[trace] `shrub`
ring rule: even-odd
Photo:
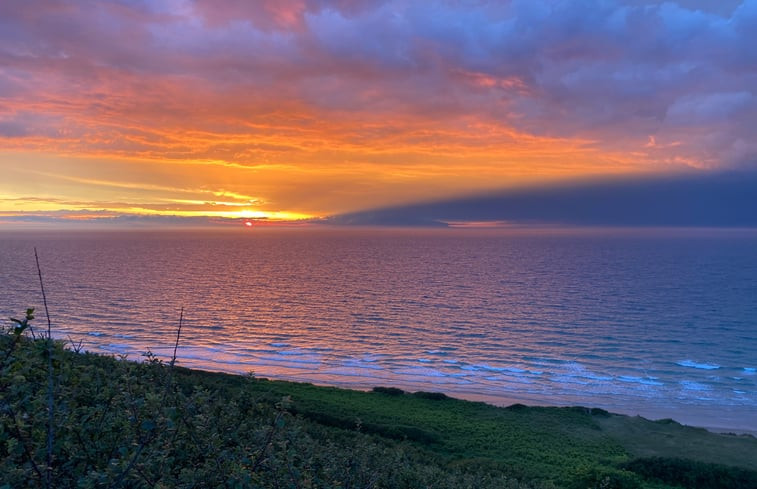
[[[314,411],[295,414],[290,400],[278,397],[278,403],[264,388],[270,381],[178,369],[148,354],[142,363],[66,350],[60,341],[53,344],[55,383],[54,441],[51,458],[46,457],[48,410],[47,369],[48,341],[27,339],[20,319],[9,334],[0,335],[0,488],[44,487],[93,489],[97,487],[125,488],[230,487],[241,488],[414,487],[434,487],[438,489],[526,487],[498,472],[485,472],[471,468],[451,468],[410,442],[429,444],[439,440],[438,434],[406,424],[362,423],[354,417]],[[47,476],[47,460],[51,460],[49,480]]]
[[[372,389],[372,392],[379,393],[392,396],[400,396],[405,394],[405,391],[401,389],[393,387],[387,387],[377,386]]]
[[[419,391],[412,393],[413,396],[425,399],[434,400],[447,400],[451,398],[445,394],[440,392],[429,392]]]
[[[623,467],[642,476],[644,479],[658,481],[668,484],[686,487],[695,487],[699,489],[730,489],[757,488],[757,471],[684,459],[656,457],[639,458],[627,463]]]
[[[524,411],[530,409],[525,405],[520,403],[516,403],[506,407],[505,409],[513,411]]]
[[[635,474],[629,471],[603,467],[583,467],[575,471],[572,481],[568,485],[569,489],[640,489],[642,485],[640,478]]]

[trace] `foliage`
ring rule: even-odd
[[[607,423],[619,423],[614,414],[583,408],[541,408],[516,405],[506,408],[453,399],[438,393],[408,393],[393,387],[376,387],[371,393],[185,369],[146,353],[141,363],[67,350],[63,342],[54,342],[30,337],[33,309],[22,320],[13,320],[8,333],[0,336],[0,489],[30,487],[85,488],[207,488],[515,488],[663,488],[695,482],[703,487],[740,487],[708,485],[709,481],[753,481],[754,472],[677,460],[674,470],[662,469],[673,462],[632,458]],[[48,457],[48,415],[52,410],[54,440]],[[54,369],[54,389],[48,389],[48,357]],[[55,410],[48,409],[49,393],[54,392]],[[748,440],[737,440],[743,446],[757,446]],[[623,421],[641,427],[632,417]]]
[[[527,487],[499,472],[470,470],[446,465],[409,444],[375,436],[358,422],[336,429],[325,423],[316,423],[293,414],[291,399],[252,388],[261,382],[249,377],[226,377],[224,382],[181,368],[172,368],[148,352],[141,364],[85,353],[79,354],[66,350],[62,342],[55,342],[52,355],[55,375],[55,440],[51,462],[51,483],[46,481],[47,401],[46,341],[25,339],[15,326],[11,333],[0,336],[0,349],[6,358],[0,374],[0,488],[44,487],[70,488],[277,487],[306,488]]]
[[[757,471],[676,458],[650,457],[636,459],[624,464],[625,468],[640,475],[646,479],[659,481],[664,483],[686,487],[695,487],[699,489],[728,489],[757,488]]]
[[[610,468],[586,467],[582,467],[574,472],[569,488],[572,489],[583,489],[587,488],[596,489],[641,489],[642,483],[638,476],[632,472]]]
[[[405,391],[401,389],[393,387],[376,386],[372,390],[372,392],[395,396],[401,396],[405,394]]]
[[[434,400],[445,400],[452,399],[445,394],[440,392],[431,392],[419,391],[413,393],[414,396],[425,399]]]

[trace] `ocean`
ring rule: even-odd
[[[587,229],[396,229],[256,228],[230,231],[0,231],[0,313],[3,317],[20,316],[27,307],[37,307],[36,329],[46,329],[33,248],[38,248],[54,335],[93,351],[139,360],[148,350],[167,360],[171,356],[182,307],[184,314],[177,364],[188,367],[362,389],[383,386],[446,393],[451,396],[500,404],[580,405],[651,418],[671,418],[684,423],[727,431],[757,431],[757,232],[752,230]]]

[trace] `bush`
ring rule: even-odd
[[[568,487],[571,489],[640,489],[642,485],[640,478],[635,474],[629,471],[602,467],[585,467],[577,469]]]
[[[112,487],[146,488],[209,487],[262,488],[299,487],[304,488],[351,487],[399,488],[434,487],[440,489],[526,487],[500,473],[450,467],[408,442],[434,443],[440,436],[414,426],[371,423],[362,424],[355,418],[312,411],[296,416],[290,399],[271,400],[272,395],[263,393],[268,382],[246,377],[225,376],[176,368],[149,354],[142,363],[68,351],[61,342],[54,342],[52,354],[55,378],[52,454],[48,457],[48,341],[26,338],[23,319],[9,333],[0,336],[0,489],[31,487],[81,488]],[[51,460],[49,476],[46,461]]]
[[[623,465],[625,469],[636,473],[648,480],[659,481],[668,484],[686,487],[695,487],[699,489],[732,489],[757,488],[757,471],[701,462],[685,459],[654,457],[636,459]]]
[[[516,403],[506,407],[505,409],[512,411],[525,411],[529,409],[529,407],[525,405],[520,403]]]
[[[599,408],[591,408],[590,413],[594,416],[607,417],[611,416],[609,412],[603,409]]]
[[[400,396],[405,394],[405,391],[401,389],[393,387],[387,387],[377,386],[372,389],[372,392],[384,394],[392,396]]]
[[[413,396],[425,399],[434,400],[447,400],[451,398],[445,394],[440,392],[429,392],[419,391],[412,393]]]

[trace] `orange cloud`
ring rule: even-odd
[[[612,1],[589,13],[567,3],[530,11],[518,3],[484,2],[464,8],[453,1],[424,6],[380,0],[321,2],[317,0],[153,2],[135,5],[99,1],[91,6],[37,0],[0,5],[0,18],[6,19],[0,38],[0,171],[0,202],[7,208],[32,210],[87,209],[151,214],[228,215],[308,217],[548,181],[643,172],[664,172],[683,167],[715,167],[749,161],[757,151],[751,131],[756,100],[737,68],[742,58],[712,57],[703,51],[677,45],[670,26],[676,25],[719,46],[729,40],[712,35],[712,28],[732,29],[738,39],[749,12],[704,13],[669,4],[642,9]],[[700,65],[696,81],[685,69]],[[667,50],[645,43],[656,38]],[[665,57],[677,49],[681,60]],[[638,36],[647,29],[657,36]]]

